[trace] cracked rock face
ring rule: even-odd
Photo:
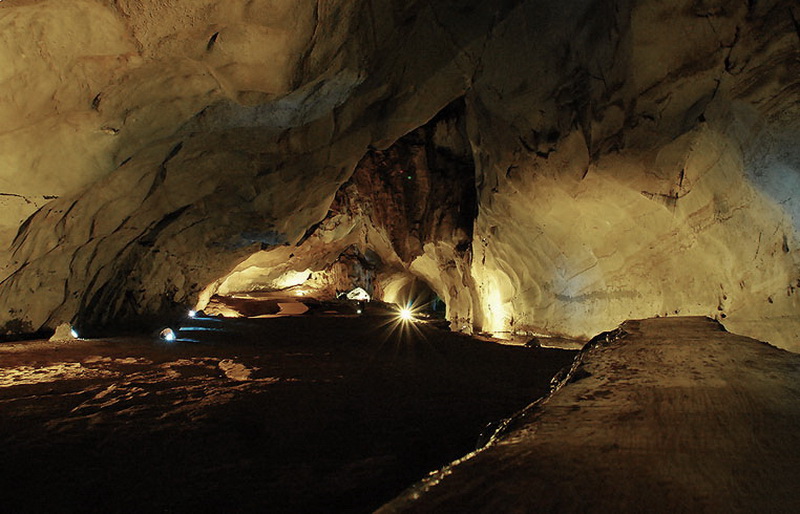
[[[91,328],[166,318],[217,293],[277,286],[282,277],[342,268],[316,284],[333,289],[361,281],[379,295],[398,290],[400,282],[422,279],[448,304],[448,317],[465,329],[586,336],[614,326],[626,318],[676,314],[716,316],[732,329],[797,351],[799,342],[800,113],[800,9],[792,1],[591,1],[567,6],[558,1],[416,2],[173,1],[169,2],[14,0],[0,4],[0,186],[2,262],[0,324],[4,333],[32,332],[70,322]],[[475,192],[452,176],[471,166]],[[391,170],[413,176],[392,184]]]

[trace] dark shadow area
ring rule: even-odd
[[[371,512],[429,472],[473,450],[484,426],[514,413],[548,391],[551,376],[573,359],[575,352],[490,344],[421,324],[397,325],[391,317],[338,315],[207,321],[197,326],[218,325],[204,344],[166,343],[136,337],[54,343],[43,341],[0,345],[0,448],[2,455],[3,510],[10,512],[222,512]]]

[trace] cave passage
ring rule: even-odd
[[[384,507],[389,511],[603,511],[800,511],[798,440],[800,321],[800,24],[799,0],[465,0],[453,1],[385,0],[0,0],[0,458],[0,509],[14,511],[214,510],[363,511],[377,507],[433,469],[441,469]],[[500,427],[484,451],[468,453],[487,423]],[[550,377],[574,355],[556,348],[582,351],[548,396]]]
[[[354,313],[338,300],[378,301],[411,308],[419,314],[440,319],[457,317],[459,310],[472,310],[472,292],[464,283],[472,256],[472,231],[478,209],[475,170],[465,126],[466,105],[464,97],[459,97],[446,106],[427,123],[411,131],[384,149],[371,148],[362,156],[348,180],[339,187],[324,218],[311,226],[296,244],[266,247],[250,255],[227,274],[210,283],[193,309],[212,315],[243,317],[319,314],[327,310]],[[441,273],[449,267],[454,273]],[[459,331],[461,324],[451,327]]]

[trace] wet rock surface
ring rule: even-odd
[[[57,342],[37,341],[0,345],[0,442],[3,510],[11,512],[184,512],[188,511],[313,512],[370,512],[430,471],[472,450],[485,424],[510,415],[546,391],[552,374],[571,362],[575,352],[494,345],[426,327],[392,331],[385,318],[337,316],[218,321],[219,331],[196,337],[205,343],[167,343],[135,338]]]
[[[598,339],[582,353],[558,391],[513,421],[509,430],[484,450],[433,475],[379,511],[390,512],[792,512],[800,509],[800,493],[795,480],[800,467],[800,437],[797,428],[800,417],[800,357],[764,343],[726,332],[722,326],[710,319],[677,317],[624,322],[620,331]]]

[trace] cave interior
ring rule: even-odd
[[[23,471],[3,470],[20,482],[13,504],[23,511],[54,508],[85,512],[89,486],[105,491],[91,510],[231,508],[238,510],[386,512],[618,511],[736,511],[800,509],[791,479],[799,470],[800,278],[800,9],[795,0],[473,0],[426,2],[415,0],[4,0],[0,2],[0,403],[0,441]],[[332,426],[367,416],[403,428],[359,431],[312,429],[315,403],[338,396],[319,416]],[[349,453],[339,461],[301,455],[305,441],[319,439],[319,456],[343,440],[353,449],[374,431],[371,456]],[[252,462],[269,455],[267,411],[286,434],[286,462],[268,469]],[[187,457],[213,432],[214,459],[232,451],[230,479],[218,481],[209,462]],[[78,460],[102,439],[91,465],[71,467],[74,482],[41,472],[52,447],[61,462]],[[178,473],[191,468],[201,485],[175,482],[180,492],[166,492],[146,478],[156,467]],[[173,440],[165,426],[187,436],[165,463],[156,450]],[[30,503],[29,488],[45,479],[52,483],[50,500]],[[396,437],[416,451],[375,449]],[[132,443],[145,449],[138,464],[122,456]],[[102,466],[109,479],[74,485]],[[149,401],[170,385],[186,395]],[[282,391],[293,383],[337,384],[341,385]],[[703,465],[687,456],[689,451],[717,455]],[[122,489],[130,480],[142,483],[132,494]],[[312,354],[307,368],[291,359]]]

